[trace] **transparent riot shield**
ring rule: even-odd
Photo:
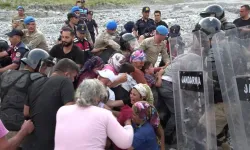
[[[237,29],[233,29],[234,31],[226,33],[232,33],[223,36],[221,33],[216,34],[211,41],[214,53],[216,68],[221,89],[224,106],[226,109],[230,135],[232,145],[234,150],[249,150],[250,144],[250,101],[250,55],[249,44],[250,33],[249,31],[244,33],[244,38],[237,36],[243,33],[235,33],[235,31],[242,32],[242,29],[238,28]]]
[[[183,54],[184,52],[184,46],[185,46],[184,42],[183,42],[181,37],[173,37],[175,38],[170,38],[168,39],[169,45],[169,50],[171,61],[176,57],[179,55]]]
[[[176,122],[176,126],[177,140],[178,150],[217,150],[215,123],[213,105],[214,107],[213,94],[213,86],[211,76],[211,64],[206,62],[207,58],[207,52],[209,49],[209,45],[208,38],[202,31],[198,31],[193,33],[193,43],[185,48],[185,53],[177,56],[175,58],[171,63],[172,68],[170,69],[175,70],[173,77],[173,91],[175,103]]]

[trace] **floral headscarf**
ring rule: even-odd
[[[146,84],[138,83],[140,84],[135,85],[133,88],[137,90],[143,98],[144,96],[145,98],[145,99],[148,103],[152,104],[154,103],[154,99],[153,94],[150,87]]]
[[[108,61],[108,64],[112,65],[117,73],[118,72],[119,72],[120,69],[122,64],[124,64],[126,60],[126,57],[123,55],[119,53],[115,53]]]
[[[93,56],[92,58],[86,61],[83,67],[80,71],[80,74],[86,71],[90,71],[89,72],[93,70],[95,68],[99,68],[100,66],[100,71],[104,65],[104,64],[103,60],[99,57],[97,56]]]
[[[142,125],[148,121],[155,129],[159,127],[160,123],[160,120],[159,115],[155,107],[147,102],[145,101],[138,101],[140,102],[136,102],[132,107],[132,109],[134,113],[135,114],[139,116],[139,118],[143,120],[143,124],[140,125]]]
[[[146,59],[146,55],[143,50],[137,50],[133,52],[130,57],[130,62],[143,61],[147,60]]]

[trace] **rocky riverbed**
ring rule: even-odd
[[[181,27],[181,31],[185,41],[189,40],[191,36],[191,32],[194,27],[195,23],[200,19],[199,14],[204,8],[210,4],[216,3],[220,5],[225,8],[226,12],[227,20],[232,21],[237,18],[239,13],[239,7],[247,1],[236,1],[232,0],[222,1],[214,0],[216,1],[200,1],[188,0],[184,3],[172,4],[163,4],[165,3],[157,4],[158,3],[151,4],[147,4],[151,8],[151,15],[152,19],[154,10],[162,10],[162,19],[167,22],[170,26],[174,24],[179,24]],[[26,10],[26,14],[34,16],[37,20],[37,25],[39,29],[44,33],[48,42],[51,47],[58,37],[61,28],[66,18],[67,11],[57,10],[48,10],[40,9],[34,6],[34,9]],[[118,8],[104,8],[106,7],[94,9],[94,18],[97,22],[99,26],[99,31],[103,30],[106,22],[111,19],[116,19],[119,23],[119,30],[122,30],[122,25],[128,21],[135,21],[140,18],[141,14],[141,8],[146,5],[144,3],[143,5]],[[16,12],[15,10],[11,11],[7,10],[0,10],[0,21],[1,19],[0,28],[0,38],[6,39],[7,38],[4,34],[8,32],[11,28],[11,18]],[[69,6],[68,10],[71,8]]]

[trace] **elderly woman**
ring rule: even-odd
[[[144,101],[153,106],[154,100],[152,92],[150,88],[147,84],[136,84],[132,89],[130,93],[130,98],[132,106],[133,105],[138,102],[142,102]],[[165,141],[164,132],[161,125],[160,125],[155,128],[155,131],[159,140],[160,140],[160,146],[161,150],[164,150],[165,148]],[[127,106],[124,106],[119,114],[115,114],[118,115],[118,120],[122,125],[123,123],[128,117],[129,119],[129,110]]]
[[[123,64],[124,64],[126,60],[125,56],[119,53],[115,53],[108,61],[108,64],[105,65],[103,69],[105,70],[106,69],[110,70],[116,75],[118,75],[120,69],[122,65]]]
[[[55,150],[104,150],[107,138],[110,138],[119,148],[126,149],[131,147],[133,139],[133,129],[131,125],[131,120],[129,119],[125,122],[125,126],[123,127],[118,123],[116,119],[111,112],[105,109],[97,107],[99,103],[107,99],[107,93],[106,89],[101,82],[96,79],[85,79],[80,85],[77,90],[76,95],[76,104],[74,105],[61,107],[57,113],[57,122],[55,134]]]
[[[125,56],[119,53],[115,53],[113,56],[112,55],[108,61],[108,64],[105,65],[103,69],[104,70],[108,70],[112,71],[115,75],[118,75],[121,67],[126,61],[126,60]],[[127,74],[125,73],[121,74],[120,74],[118,78],[114,81],[110,87],[116,87],[118,85],[127,81]]]
[[[158,144],[157,139],[156,131],[158,130],[160,123],[160,121],[159,116],[155,107],[147,102],[143,101],[139,101],[141,102],[136,102],[132,107],[133,116],[132,119],[134,130],[134,135],[132,147],[129,149],[140,150],[159,150],[160,148]]]
[[[141,70],[144,65],[144,63],[146,60],[146,54],[142,51],[144,50],[137,50],[135,51],[131,54],[130,59],[131,64],[135,67],[135,71],[131,74],[134,79],[137,83],[141,83],[146,84],[147,82],[144,76],[144,74]]]
[[[104,63],[101,58],[97,56],[93,56],[92,58],[85,62],[84,66],[83,67],[80,71],[78,78],[77,87],[79,86],[84,79],[93,79],[98,77],[98,72],[96,71],[101,70],[102,70],[103,66],[104,68]]]

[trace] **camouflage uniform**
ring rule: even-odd
[[[158,57],[158,56],[161,52],[162,56],[162,58],[165,63],[168,63],[169,61],[169,56],[167,52],[166,43],[167,42],[163,41],[159,44],[156,44],[154,41],[154,37],[149,37],[151,38],[144,39],[141,44],[140,47],[146,54],[146,59],[152,63],[154,66],[157,61]]]
[[[113,36],[111,35],[105,31],[103,32],[97,36],[94,46],[94,48],[101,48],[109,46],[113,49],[117,51],[120,51],[120,45],[114,41]]]
[[[29,33],[27,29],[24,29],[23,32],[24,32],[23,41],[30,50],[34,49],[35,48],[39,48],[44,50],[49,51],[49,49],[45,38],[42,32],[37,30],[35,32],[31,33]]]
[[[25,17],[15,16],[12,18],[12,24],[15,23],[20,24],[14,29],[18,29],[21,30],[26,29],[26,25],[25,25],[23,20],[25,19],[26,15],[23,16]]]

